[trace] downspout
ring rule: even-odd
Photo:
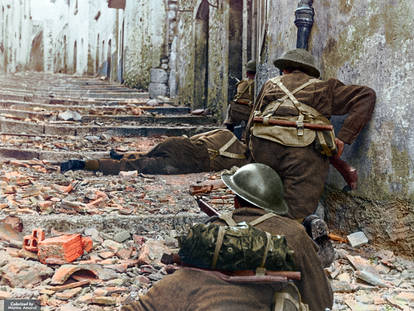
[[[298,29],[297,32],[297,41],[296,48],[300,48],[308,50],[308,43],[311,30],[314,20],[314,10],[312,6],[314,0],[300,0],[297,8],[295,11],[295,22],[294,22]]]

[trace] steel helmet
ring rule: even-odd
[[[275,213],[281,215],[287,214],[288,210],[287,204],[283,198],[283,186],[280,176],[270,167],[261,163],[250,163],[240,168],[233,174],[224,171],[221,177],[226,186],[239,196],[250,203],[269,212]]]
[[[246,65],[246,70],[247,72],[251,72],[256,73],[256,62],[254,60],[250,60]]]
[[[320,70],[316,67],[315,63],[315,59],[311,53],[304,49],[295,49],[289,51],[285,53],[274,61],[274,65],[281,70],[288,68],[296,68],[312,76],[318,78],[320,75]]]

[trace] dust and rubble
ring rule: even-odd
[[[113,310],[119,306],[137,299],[148,291],[154,283],[169,273],[171,269],[161,262],[162,255],[176,252],[178,247],[177,237],[184,233],[190,225],[206,221],[209,217],[200,211],[195,198],[200,198],[221,213],[232,210],[234,195],[221,182],[220,173],[200,173],[180,175],[146,175],[136,171],[122,172],[118,175],[104,176],[99,172],[81,171],[60,173],[58,162],[74,158],[108,158],[111,148],[119,153],[146,152],[168,136],[167,128],[181,126],[182,130],[174,135],[192,135],[195,125],[204,132],[212,120],[203,115],[189,115],[188,109],[175,106],[166,99],[149,102],[147,94],[113,86],[103,81],[27,73],[0,79],[0,113],[2,117],[0,144],[0,299],[36,299],[41,302],[42,310],[59,311]],[[373,246],[360,233],[347,237],[331,231],[330,235],[337,252],[337,259],[326,271],[335,293],[334,310],[412,310],[414,306],[414,261]],[[124,127],[128,124],[138,130],[127,132],[135,135],[118,135],[107,128]],[[143,135],[141,124],[149,124],[160,129],[155,135]],[[164,120],[168,127],[162,127]]]
[[[201,196],[219,212],[228,211],[232,208],[233,195],[221,183],[218,173],[201,173],[175,176],[141,175],[126,178],[122,175],[101,177],[98,173],[80,171],[59,174],[58,167],[44,161],[35,160],[25,161],[10,160],[2,162],[0,206],[3,217],[0,233],[0,271],[1,275],[0,298],[26,298],[39,299],[46,310],[111,310],[146,293],[153,283],[167,275],[167,266],[161,263],[162,254],[172,252],[178,248],[177,238],[192,221],[173,227],[158,221],[156,229],[143,226],[134,229],[133,223],[128,227],[119,222],[101,224],[88,222],[86,218],[96,214],[102,217],[113,215],[179,215],[183,213],[195,222],[207,218],[200,213],[193,195]],[[414,262],[395,255],[390,251],[375,248],[366,243],[358,247],[336,241],[337,259],[326,271],[331,280],[335,295],[335,310],[409,310],[414,307]],[[81,237],[90,239],[89,247],[73,258],[65,257],[64,249],[47,247],[52,239],[66,240],[68,236],[77,237],[81,248]],[[70,218],[77,217],[79,223],[61,227],[57,221],[53,227],[41,218],[46,215],[57,215],[61,221],[70,222]],[[35,252],[23,242],[23,235],[42,237],[46,244],[39,241],[36,246],[44,251]],[[342,237],[339,241],[345,242],[347,237]]]

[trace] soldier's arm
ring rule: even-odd
[[[354,85],[344,85],[341,81],[334,79],[330,79],[329,81],[332,100],[332,115],[341,115],[348,114],[344,122],[342,127],[336,136],[345,143],[350,144],[354,141],[362,129],[370,119],[374,109],[376,98],[376,94],[374,90],[366,86]]]

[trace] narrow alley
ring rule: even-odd
[[[233,253],[232,247],[224,249],[220,228],[213,242],[212,266],[206,267],[165,260],[179,255],[181,239],[198,224],[213,225],[241,207],[268,211],[253,221],[227,222],[227,228],[253,225],[278,217],[292,221],[306,237],[297,244],[305,251],[308,242],[317,259],[310,263],[328,285],[309,288],[318,298],[322,288],[333,289],[333,308],[320,305],[310,311],[414,311],[414,134],[410,127],[414,120],[412,105],[414,72],[413,25],[414,1],[351,1],[199,0],[0,0],[0,310],[65,311],[118,311],[160,289],[156,286],[187,268],[231,276],[267,277],[265,266],[271,248],[270,237],[280,235],[267,230],[264,257],[251,242],[249,249],[261,254],[262,265],[256,264],[252,270],[221,271],[215,264],[222,252]],[[271,183],[267,181],[250,197],[241,195],[222,178],[222,174],[236,174],[235,163],[265,164],[277,158],[270,166],[281,181],[281,192],[273,183],[271,203],[280,199],[292,212],[294,203],[309,197],[305,217],[265,208],[256,202]],[[267,310],[286,311],[285,299],[281,307],[276,294],[287,294],[288,284],[296,284],[297,303],[305,296],[300,282],[310,275],[303,268],[298,279],[279,278]],[[308,215],[316,217],[328,229],[316,238],[305,224]],[[100,164],[118,161],[116,173],[107,176]],[[154,156],[146,156],[166,141],[176,147],[170,152],[162,147]],[[166,174],[143,171],[158,161]],[[220,145],[205,133],[229,135]],[[288,149],[305,150],[298,158],[282,155]],[[333,264],[324,253],[333,244]],[[302,170],[301,175],[290,180],[290,170]],[[208,213],[200,207],[200,199],[212,208]],[[127,163],[143,160],[139,168]],[[189,160],[203,162],[193,167]],[[217,165],[225,157],[228,163]],[[282,273],[299,271],[280,269]],[[305,128],[313,134],[304,136]]]

